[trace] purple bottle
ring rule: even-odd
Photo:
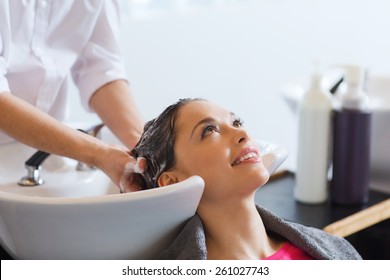
[[[363,70],[358,66],[351,65],[345,66],[347,71],[345,79],[347,86],[346,92],[342,96],[340,109],[335,109],[334,114],[333,127],[334,131],[333,146],[333,169],[331,185],[331,198],[333,203],[341,205],[360,205],[366,203],[368,200],[370,177],[370,151],[371,125],[372,113],[369,109],[368,104],[368,95],[362,90]]]

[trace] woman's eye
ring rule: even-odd
[[[214,125],[209,125],[211,124],[207,125],[203,128],[201,136],[202,139],[206,136],[215,132],[218,132],[218,128]]]
[[[233,126],[236,127],[242,127],[243,126],[243,122],[239,119],[237,119],[233,121]]]

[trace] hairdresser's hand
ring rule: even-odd
[[[123,147],[115,146],[111,146],[101,154],[99,160],[100,164],[96,166],[103,170],[110,178],[119,188],[122,193],[136,191],[140,190],[140,186],[136,182],[135,178],[134,173],[143,173],[147,166],[145,158],[140,158],[136,159],[129,155],[129,151]]]
[[[131,156],[131,160],[126,164],[124,169],[123,174],[120,180],[119,185],[121,193],[130,192],[140,190],[140,187],[135,179],[135,173],[141,174],[145,171],[147,166],[146,159],[142,157],[135,159]]]

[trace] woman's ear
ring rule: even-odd
[[[173,172],[167,171],[169,172],[163,172],[158,179],[157,182],[159,186],[160,187],[161,187],[173,184],[179,182],[179,180],[177,176],[175,176],[174,172]]]

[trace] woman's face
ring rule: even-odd
[[[261,160],[256,143],[242,127],[242,123],[237,116],[223,108],[208,101],[194,101],[185,105],[180,109],[176,123],[177,133],[174,150],[175,152],[176,164],[173,170],[165,172],[160,176],[159,185],[165,185],[184,180],[193,175],[200,175],[205,180],[205,191],[202,199],[208,199],[212,201],[216,199],[226,199],[253,194],[256,189],[268,180],[269,175]]]

